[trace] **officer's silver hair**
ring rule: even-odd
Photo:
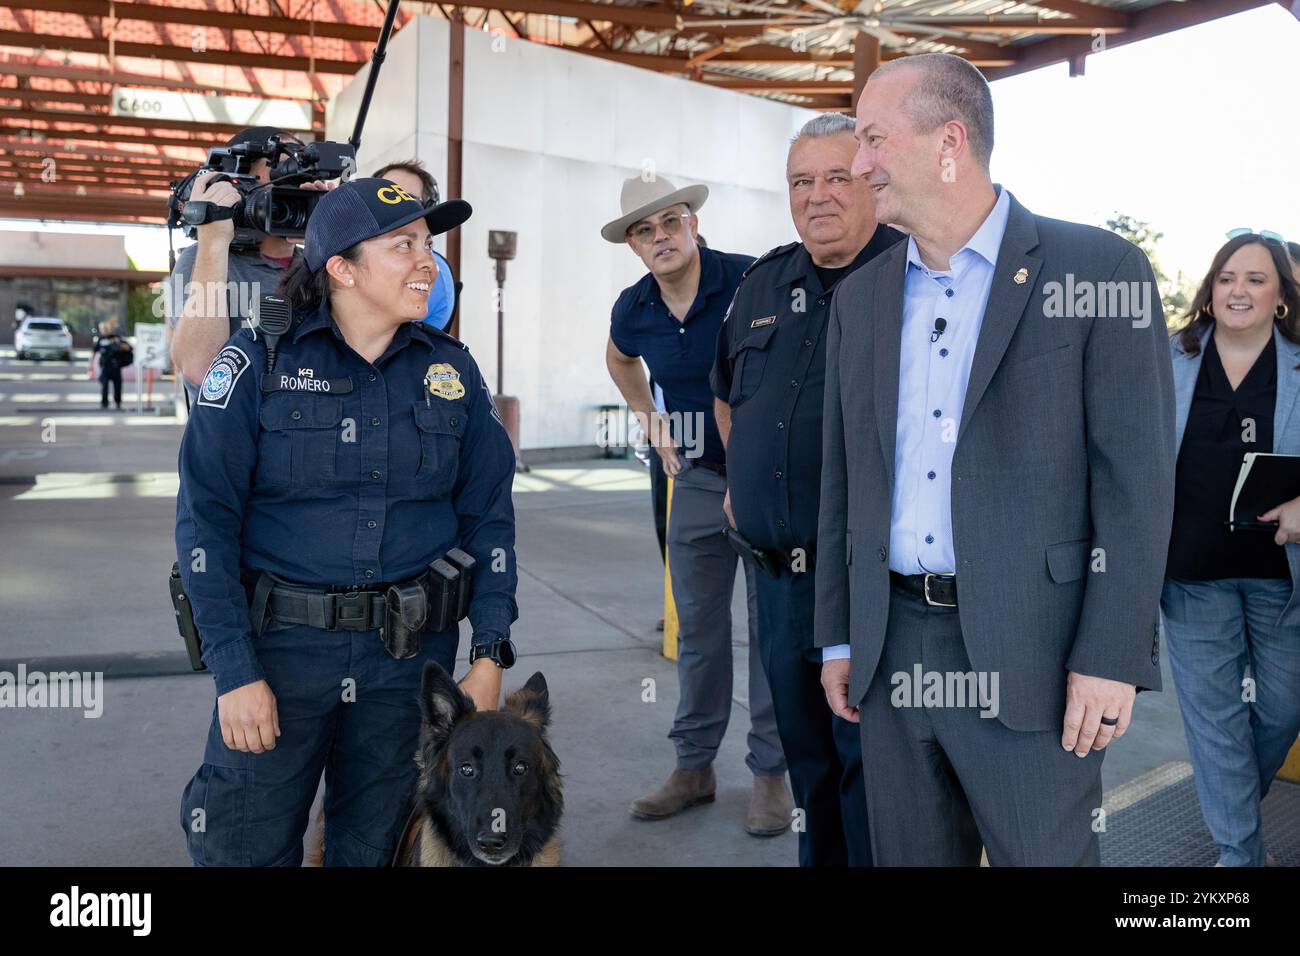
[[[917,70],[921,75],[906,99],[904,108],[911,119],[914,132],[929,133],[948,121],[957,120],[964,124],[973,156],[986,172],[989,168],[994,141],[994,109],[988,82],[978,69],[962,57],[945,53],[929,53],[902,57],[887,62],[874,70],[867,82],[903,69]]]
[[[805,123],[790,141],[787,157],[787,161],[795,145],[803,138],[823,138],[846,133],[852,135],[855,130],[855,122],[854,118],[846,114],[834,112],[828,112],[819,115]]]

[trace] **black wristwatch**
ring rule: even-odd
[[[513,643],[508,637],[491,642],[472,646],[470,653],[470,664],[475,663],[478,659],[486,657],[492,660],[499,668],[506,669],[512,667],[516,660],[516,651]]]

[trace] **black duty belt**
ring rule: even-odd
[[[956,608],[957,604],[957,588],[955,575],[929,573],[910,575],[904,575],[891,570],[889,575],[891,584],[920,599],[930,606]]]
[[[695,459],[692,463],[694,467],[703,468],[725,477],[727,473],[725,464],[721,463],[707,462]]]
[[[277,583],[268,595],[267,608],[273,619],[287,623],[302,624],[326,630],[367,631],[383,627],[386,612],[385,591],[371,588],[340,591],[331,591]]]

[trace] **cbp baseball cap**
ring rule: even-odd
[[[425,220],[432,235],[442,234],[460,225],[470,217],[473,208],[467,202],[457,199],[426,206],[389,180],[377,178],[357,178],[342,184],[325,194],[317,203],[308,222],[305,240],[306,263],[313,272],[319,271],[328,260],[359,242],[376,237],[421,218]]]

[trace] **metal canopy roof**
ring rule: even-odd
[[[323,135],[325,104],[369,58],[385,11],[378,0],[0,0],[0,217],[161,222],[167,186],[202,162],[208,148],[237,130],[236,126],[109,115],[113,86],[261,96],[311,103],[311,133]],[[1078,73],[1097,42],[1114,47],[1280,0],[827,0],[491,0],[474,4],[407,2],[400,7],[397,30],[417,13],[463,20],[468,25],[687,78],[705,84],[820,109],[850,110],[853,93],[878,62],[918,52],[943,51],[964,55],[993,79],[1065,60]],[[57,183],[42,180],[52,157],[57,165]]]

